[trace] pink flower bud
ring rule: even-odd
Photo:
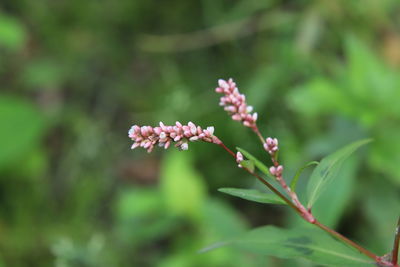
[[[166,149],[170,146],[171,142],[170,140],[166,142],[164,148],[165,149]]]
[[[237,163],[241,163],[239,162],[243,161],[243,157],[242,153],[238,151],[236,155],[236,159]]]
[[[219,85],[222,89],[227,90],[229,89],[229,85],[228,84],[225,80],[221,79],[219,79],[218,82]]]
[[[188,144],[187,143],[183,143],[180,147],[181,150],[188,150]]]
[[[280,165],[276,168],[277,173],[281,174],[283,171],[283,167],[284,166]]]
[[[270,167],[270,169],[269,170],[272,175],[276,177],[280,177],[282,174],[283,170],[283,166],[281,165],[280,165],[276,167],[274,166]]]
[[[275,152],[278,151],[278,140],[275,138],[268,137],[266,140],[266,143],[264,144],[264,148],[269,154],[274,155]]]
[[[140,144],[138,143],[134,143],[131,147],[131,149],[134,149],[140,146]]]
[[[241,118],[240,114],[235,113],[237,114],[232,115],[232,119],[238,121],[242,120],[241,119]]]
[[[193,136],[188,139],[191,141],[196,141],[200,138],[197,136]]]

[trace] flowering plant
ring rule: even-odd
[[[245,95],[240,93],[235,82],[231,79],[226,81],[222,79],[218,81],[217,93],[223,94],[219,103],[233,120],[241,122],[244,126],[249,128],[255,133],[269,157],[271,162],[269,167],[246,151],[238,147],[236,153],[227,147],[214,133],[214,127],[210,126],[205,129],[191,122],[185,125],[179,122],[172,126],[166,126],[161,121],[157,127],[133,125],[127,134],[134,142],[131,148],[143,147],[150,153],[156,145],[167,149],[172,143],[181,150],[188,150],[188,142],[202,141],[219,145],[234,158],[238,166],[253,176],[271,190],[274,194],[261,193],[255,190],[226,188],[219,190],[225,193],[245,199],[258,202],[273,204],[284,204],[291,208],[314,228],[298,228],[287,230],[269,226],[254,230],[246,235],[211,246],[213,248],[223,245],[232,245],[284,258],[297,257],[302,257],[319,264],[334,266],[360,266],[373,265],[398,267],[398,251],[400,240],[400,219],[396,229],[393,247],[391,252],[383,256],[379,256],[318,221],[312,213],[312,207],[326,188],[335,177],[342,163],[357,149],[370,141],[369,139],[357,141],[342,148],[318,162],[313,161],[301,168],[288,186],[284,174],[284,166],[278,161],[279,143],[277,138],[270,137],[264,138],[257,125],[258,114],[253,112],[253,107],[247,104]],[[307,185],[307,194],[308,202],[305,206],[300,200],[296,192],[296,185],[300,174],[303,169],[312,165],[316,165]],[[275,181],[277,185],[273,185],[272,181]]]

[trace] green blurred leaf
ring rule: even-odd
[[[298,170],[292,180],[290,187],[292,191],[296,191],[296,186],[299,178],[301,174],[304,170],[305,169],[310,166],[314,165],[318,165],[320,163],[317,161],[314,161],[310,162],[305,165]]]
[[[139,188],[133,189],[125,189],[120,192],[115,202],[114,209],[115,224],[113,228],[116,238],[119,242],[133,246],[145,243],[150,243],[168,234],[177,224],[173,217],[167,214],[158,190]]]
[[[380,130],[376,133],[376,137],[369,156],[369,163],[378,171],[390,175],[383,175],[398,185],[400,184],[400,163],[400,143],[398,137],[399,137],[400,129],[399,124],[395,123],[389,124],[386,123],[384,128]]]
[[[355,104],[350,102],[343,92],[334,83],[329,80],[322,77],[316,77],[308,83],[299,87],[288,95],[288,99],[291,107],[307,116],[311,117],[338,110],[347,110],[349,105],[350,106]]]
[[[1,127],[0,136],[0,168],[5,165],[24,156],[30,149],[38,144],[43,133],[45,125],[43,116],[39,112],[33,105],[28,102],[16,97],[6,96],[0,96],[0,123]]]
[[[359,164],[359,157],[355,155],[344,162],[337,175],[334,181],[334,186],[328,186],[315,203],[312,210],[315,217],[324,224],[334,229],[338,224],[343,214],[349,207],[350,201],[356,188],[355,184],[356,182],[356,174]]]
[[[202,226],[201,237],[198,238],[201,242],[196,248],[197,250],[207,245],[216,241],[216,240],[229,239],[238,235],[239,234],[243,234],[249,229],[246,221],[237,210],[227,203],[225,203],[218,199],[209,199],[204,207],[204,214]],[[229,249],[225,250],[218,250],[212,253],[208,253],[207,255],[198,255],[203,259],[207,259],[207,264],[203,264],[202,266],[249,266],[249,261],[245,255],[240,255],[233,249]],[[208,249],[199,251],[200,252],[204,252]]]
[[[219,188],[218,191],[234,196],[244,199],[260,203],[277,204],[287,205],[286,204],[286,202],[285,202],[276,195],[268,193],[264,193],[254,189],[250,189],[230,188]]]
[[[335,152],[322,159],[320,163],[314,170],[310,178],[307,188],[308,204],[307,203],[308,208],[311,208],[320,195],[332,181],[337,175],[344,160],[352,154],[356,150],[363,145],[371,142],[371,138],[358,141],[354,142]]]
[[[382,179],[382,177],[378,176],[371,179],[371,177],[359,186],[357,191],[362,202],[361,208],[363,212],[364,222],[358,229],[359,235],[364,243],[368,244],[368,247],[379,255],[383,255],[392,249],[395,228],[397,223],[400,198],[399,187]]]
[[[253,230],[238,238],[228,241],[222,245],[228,245],[236,247],[242,250],[248,251],[259,254],[270,255],[283,258],[305,258],[315,263],[330,266],[374,266],[374,262],[354,249],[338,241],[319,229],[300,228],[288,229],[281,229],[274,226],[265,226]]]
[[[6,169],[11,171],[18,176],[23,177],[28,177],[35,180],[36,179],[45,177],[46,172],[48,167],[48,156],[46,152],[42,149],[38,149],[38,147],[33,147],[31,150],[24,153],[24,164],[21,166],[20,162],[17,161],[7,165]]]
[[[237,147],[237,150],[242,153],[245,157],[252,161],[253,161],[254,165],[264,174],[271,178],[272,179],[274,179],[271,175],[269,171],[269,168],[260,161],[255,157],[245,150],[239,147]]]
[[[161,209],[162,203],[159,197],[159,192],[154,190],[138,189],[131,190],[125,190],[120,193],[116,202],[116,218],[121,221],[126,221],[131,220],[136,217],[137,218],[153,213],[156,211]]]
[[[241,216],[240,212],[235,209],[230,205],[218,199],[209,199],[204,206],[204,219],[205,227],[209,230],[213,231],[215,236],[222,238],[230,238],[237,235],[239,233],[243,233],[248,230],[248,226],[245,219]]]
[[[194,169],[192,160],[190,154],[186,152],[174,150],[165,155],[161,170],[161,180],[160,184],[161,188],[161,192],[164,198],[165,204],[171,213],[179,215],[185,215],[191,217],[197,217],[199,214],[205,199],[205,187],[202,176]]]
[[[12,17],[0,13],[0,47],[2,46],[8,49],[13,50],[17,50],[21,48],[24,44],[26,40],[26,34],[25,30],[23,26],[19,21]]]
[[[33,89],[38,90],[53,90],[62,82],[65,71],[62,65],[59,64],[59,62],[47,59],[41,59],[35,60],[30,62],[26,65],[22,75],[22,79],[27,86]]]

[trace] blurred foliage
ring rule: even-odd
[[[400,98],[400,16],[400,4],[398,0],[328,1],[247,0],[155,1],[102,1],[2,0],[0,6],[0,266],[306,266],[312,266],[305,260],[282,260],[224,248],[200,254],[196,252],[209,244],[236,236],[251,228],[268,224],[289,225],[299,221],[283,206],[275,207],[237,199],[217,192],[220,187],[235,187],[262,190],[261,185],[243,173],[220,148],[209,144],[193,144],[187,152],[157,150],[149,155],[139,150],[132,152],[126,133],[132,123],[153,125],[161,120],[169,124],[177,120],[184,122],[191,120],[203,126],[214,125],[218,136],[230,147],[241,146],[262,160],[266,158],[252,133],[229,119],[218,106],[218,97],[213,91],[218,78],[233,77],[258,113],[261,132],[279,138],[287,177],[293,177],[297,169],[312,160],[317,160],[349,142],[371,136],[374,142],[345,165],[335,187],[329,187],[318,201],[315,212],[321,220],[380,254],[389,251],[399,203],[400,164],[400,110],[397,102]],[[305,193],[305,184],[312,170],[306,169],[299,179],[298,190]]]

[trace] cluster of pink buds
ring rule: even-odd
[[[219,105],[224,107],[224,110],[228,112],[231,116],[233,120],[242,122],[244,126],[254,129],[256,128],[257,113],[251,114],[253,107],[247,105],[245,95],[241,94],[238,89],[235,82],[231,78],[227,81],[221,79],[218,81],[219,87],[216,88],[216,92],[225,94],[220,99]]]
[[[283,167],[284,166],[280,165],[276,167],[274,166],[270,167],[270,169],[269,170],[272,175],[276,177],[281,177],[283,172]]]
[[[237,152],[236,157],[236,162],[238,163],[238,167],[241,168],[242,168],[242,165],[240,164],[244,159],[244,158],[241,152]]]
[[[273,138],[269,137],[266,140],[265,144],[264,142],[264,148],[270,155],[274,155],[278,150],[278,142],[277,138]]]
[[[190,122],[186,125],[182,125],[179,121],[173,126],[166,126],[160,121],[159,127],[143,126],[142,127],[135,125],[132,126],[128,133],[128,135],[134,142],[131,148],[132,149],[139,147],[145,148],[148,152],[152,151],[155,145],[157,145],[166,149],[174,142],[176,147],[178,147],[182,150],[188,150],[188,141],[195,141],[200,140],[213,143],[220,144],[221,141],[213,135],[214,131],[214,127],[208,127],[203,130],[200,126],[196,126],[194,123]]]

